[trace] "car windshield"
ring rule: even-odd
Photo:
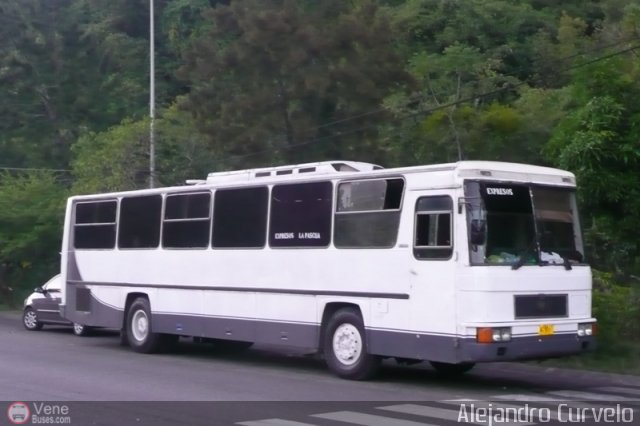
[[[59,276],[56,276],[48,281],[43,287],[43,289],[48,291],[51,292],[59,292],[61,289],[61,284]]]
[[[467,205],[467,217],[471,258],[472,264],[506,264],[515,265],[538,264],[543,265],[580,263],[584,261],[582,236],[579,224],[574,191],[564,188],[555,188],[523,184],[466,181],[465,186],[465,198]]]

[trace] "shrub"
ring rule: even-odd
[[[629,343],[638,341],[640,337],[640,292],[637,285],[630,284],[626,285],[616,283],[612,274],[594,270],[593,289],[593,315],[598,319],[598,353],[602,355],[617,354],[621,351],[626,352],[629,348]]]

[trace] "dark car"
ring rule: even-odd
[[[56,275],[41,287],[37,287],[31,295],[26,298],[24,302],[23,319],[23,324],[26,329],[31,331],[40,330],[45,324],[56,325],[66,325],[73,326],[73,333],[80,336],[86,335],[89,328],[81,324],[71,322],[67,320],[60,315],[59,306],[61,299],[61,287],[62,281],[60,275]]]

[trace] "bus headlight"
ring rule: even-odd
[[[511,340],[512,335],[510,327],[490,328],[492,327],[482,327],[476,329],[476,341],[479,343],[507,342]]]
[[[595,335],[597,330],[596,325],[595,323],[583,323],[578,325],[577,335],[580,337],[589,336]]]
[[[501,340],[504,341],[510,341],[511,339],[511,328],[502,328],[501,331]]]

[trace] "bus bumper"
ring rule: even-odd
[[[578,336],[574,334],[562,334],[551,336],[527,336],[519,337],[515,336],[508,342],[481,343],[471,339],[460,339],[456,357],[458,362],[486,362],[552,358],[589,352],[594,350],[596,346],[596,338],[592,336]]]

